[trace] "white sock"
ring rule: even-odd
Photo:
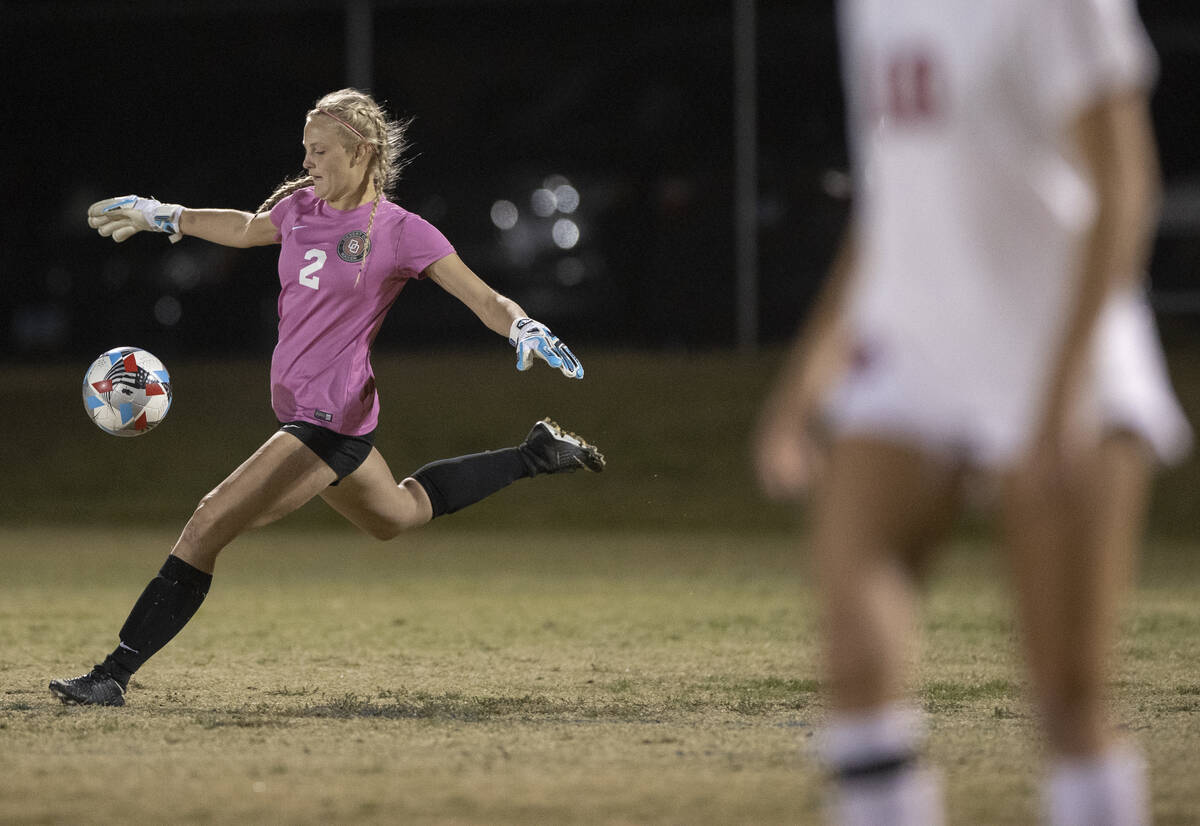
[[[940,775],[935,770],[912,764],[886,778],[873,778],[838,781],[828,811],[829,822],[838,826],[941,826],[944,822],[944,810]]]
[[[1148,805],[1146,765],[1139,752],[1130,745],[1122,745],[1108,750],[1093,759],[1058,759],[1052,764],[1045,792],[1047,822],[1052,826],[1146,826],[1150,822]]]
[[[922,721],[917,711],[895,703],[867,713],[835,715],[830,721],[820,746],[822,758],[836,777],[834,792],[828,811],[830,821],[841,826],[940,826],[944,820],[940,779],[937,773],[919,765],[916,758],[923,738]]]

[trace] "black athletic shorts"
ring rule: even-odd
[[[332,469],[337,473],[337,478],[331,485],[336,485],[344,478],[356,470],[366,459],[373,447],[375,431],[361,436],[351,436],[337,433],[327,428],[303,421],[281,423],[280,429],[297,437]]]

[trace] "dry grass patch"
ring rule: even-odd
[[[0,531],[0,559],[7,573],[0,610],[0,823],[58,823],[119,811],[122,821],[185,823],[804,823],[816,820],[821,784],[810,754],[814,729],[824,718],[816,618],[803,562],[790,539],[718,535],[542,535],[507,538],[435,529],[384,545],[348,533],[265,531],[243,538],[222,561],[209,599],[189,628],[135,677],[125,709],[63,708],[45,690],[50,677],[81,672],[113,645],[114,632],[173,538],[164,532],[125,532],[117,543],[90,531]],[[951,822],[1028,823],[1034,819],[1038,753],[1003,586],[986,551],[961,546],[947,559],[930,595],[917,693],[931,720],[930,750],[949,776]],[[1121,640],[1123,662],[1113,681],[1122,725],[1145,746],[1155,770],[1154,804],[1159,824],[1187,823],[1200,807],[1196,781],[1200,686],[1194,668],[1200,654],[1200,588],[1192,549],[1163,546],[1152,554]]]

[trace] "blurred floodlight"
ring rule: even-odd
[[[583,281],[586,275],[586,266],[579,258],[572,256],[564,258],[557,262],[555,269],[556,277],[561,284],[568,287],[577,285]]]
[[[490,216],[492,221],[495,226],[502,230],[510,230],[516,225],[519,217],[519,211],[515,204],[507,200],[498,200],[491,206]]]
[[[46,290],[52,295],[60,298],[69,295],[72,289],[72,274],[67,270],[61,267],[52,267],[45,273],[45,282]]]
[[[423,201],[419,208],[419,212],[420,216],[433,223],[439,222],[444,218],[448,211],[448,204],[445,198],[439,194],[434,194]]]
[[[575,247],[579,241],[580,237],[580,232],[576,223],[569,219],[564,218],[556,221],[552,230],[552,237],[556,245],[562,249],[571,249]]]
[[[195,288],[201,281],[203,274],[198,258],[189,251],[177,250],[170,253],[162,268],[163,273],[170,285],[181,290],[189,290]]]
[[[512,230],[504,233],[500,238],[500,244],[511,264],[520,267],[527,267],[534,261],[540,245],[530,221],[516,223]]]
[[[18,350],[52,349],[61,347],[67,339],[70,326],[65,312],[61,307],[53,305],[16,307],[12,314],[12,342]]]
[[[180,321],[182,314],[182,307],[180,301],[173,296],[165,295],[158,299],[154,307],[154,316],[157,322],[162,325],[168,327],[174,326]]]
[[[553,192],[556,200],[557,210],[562,213],[567,214],[573,213],[579,206],[580,199],[578,191],[572,185],[564,183],[554,188]]]
[[[113,257],[106,258],[101,273],[101,279],[108,290],[115,291],[123,287],[129,280],[131,273],[129,265],[124,257]]]
[[[850,175],[843,171],[834,169],[828,169],[821,175],[821,185],[826,194],[832,198],[845,201],[851,197],[853,190],[853,181]]]
[[[554,214],[557,208],[557,200],[553,191],[543,187],[535,190],[531,196],[531,207],[534,213],[540,217],[548,217]]]
[[[553,191],[561,186],[570,185],[570,181],[564,176],[560,174],[553,174],[544,179],[542,187]]]

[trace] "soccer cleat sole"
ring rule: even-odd
[[[578,435],[564,429],[551,419],[546,417],[539,424],[544,425],[557,440],[573,443],[582,452],[575,454],[571,457],[579,466],[593,472],[602,472],[607,464],[604,455],[595,447]]]

